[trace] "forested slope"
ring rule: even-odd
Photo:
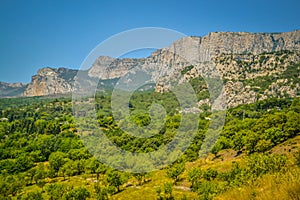
[[[299,98],[268,99],[251,104],[243,105],[227,110],[226,122],[221,135],[211,153],[204,158],[199,158],[199,151],[207,130],[211,113],[208,109],[199,114],[199,130],[193,142],[181,158],[172,165],[164,169],[150,173],[132,174],[114,170],[96,160],[84,147],[79,137],[72,113],[72,100],[67,98],[53,99],[28,98],[24,99],[0,99],[0,194],[1,199],[176,199],[265,199],[297,199],[300,195],[299,185],[300,169],[300,140],[299,136],[300,128],[300,103]],[[110,108],[110,93],[99,93],[96,98],[97,115],[99,124],[110,140],[122,148],[134,152],[148,152],[156,150],[159,146],[168,143],[173,137],[180,123],[181,115],[178,111],[178,103],[170,92],[161,94],[148,91],[135,93],[130,102],[132,110],[132,120],[141,126],[149,123],[149,115],[143,110],[151,106],[150,102],[157,101],[164,105],[168,114],[165,126],[159,134],[147,139],[130,137],[119,128],[113,118]]]

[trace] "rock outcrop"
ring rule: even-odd
[[[77,70],[73,70],[64,68],[60,68],[56,69],[50,68],[45,68],[39,69],[37,75],[32,76],[32,80],[30,84],[29,84],[24,92],[24,96],[43,96],[48,95],[63,94],[70,93],[72,90],[72,83],[77,72]]]
[[[170,47],[157,50],[150,57],[141,59],[117,59],[104,56],[100,56],[95,62],[89,71],[89,76],[98,77],[101,79],[111,79],[120,77],[127,73],[131,69],[138,65],[146,65],[150,63],[157,63],[162,66],[167,66],[171,68],[182,68],[190,64],[186,61],[195,60],[203,62],[205,61],[209,61],[214,57],[222,55],[235,54],[243,54],[245,55],[249,53],[256,55],[263,53],[287,50],[294,51],[300,50],[300,31],[292,31],[294,32],[276,33],[258,33],[236,32],[216,32],[210,33],[206,36],[202,37],[186,37],[174,42]],[[186,55],[186,58],[181,57],[178,55]]]
[[[187,82],[197,78],[203,77],[202,74],[208,74],[213,77],[217,76],[211,71],[209,65],[215,66],[221,77],[224,86],[228,107],[234,107],[241,104],[246,104],[272,97],[282,98],[283,97],[293,97],[300,96],[300,51],[284,51],[265,53],[256,55],[250,54],[224,54],[221,56],[216,56],[212,57],[212,62],[208,63],[200,63],[187,69],[186,67],[180,72],[182,76],[179,78],[178,82]],[[162,78],[156,86],[156,92],[164,92],[170,90],[170,80],[174,80],[174,73]],[[199,91],[198,87],[203,91],[208,91],[207,87],[203,86],[203,84],[193,85],[194,89]],[[176,73],[175,77],[179,77]],[[205,99],[207,103],[209,99]]]
[[[183,38],[175,42],[166,48],[160,49],[154,52],[148,58],[135,59],[127,58],[121,59],[104,56],[100,56],[94,63],[89,70],[83,73],[87,79],[100,78],[99,84],[105,84],[105,81],[115,80],[123,76],[131,70],[137,67],[151,72],[152,79],[157,81],[158,77],[162,77],[156,84],[156,92],[162,92],[168,90],[169,84],[174,78],[170,74],[182,76],[180,82],[187,81],[199,77],[204,73],[214,73],[207,68],[206,62],[213,63],[223,79],[228,100],[227,102],[230,107],[245,103],[251,103],[257,100],[275,96],[279,97],[284,96],[299,96],[299,83],[297,77],[290,79],[286,73],[290,66],[300,62],[300,31],[294,31],[283,33],[257,33],[235,32],[215,32],[203,37],[189,37]],[[24,96],[38,96],[71,93],[73,84],[77,71],[63,68],[56,69],[48,68],[43,68],[33,77],[31,83],[26,86],[22,85]],[[255,85],[252,80],[257,82],[265,77],[273,77],[274,80],[269,82],[264,85]],[[292,73],[299,73],[297,66]],[[85,84],[90,84],[91,80],[87,80]],[[188,71],[186,67],[193,65]],[[208,102],[204,98],[201,102]],[[199,86],[201,88],[207,88],[204,86]],[[280,75],[285,73],[285,77]]]

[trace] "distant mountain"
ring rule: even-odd
[[[190,66],[189,62],[174,53],[188,55],[192,58],[205,62],[212,62],[220,72],[223,78],[227,96],[228,105],[232,107],[241,104],[248,103],[252,103],[258,100],[273,97],[277,97],[288,96],[292,97],[300,95],[299,88],[300,80],[299,82],[300,71],[299,67],[300,59],[300,31],[294,31],[282,33],[257,33],[235,32],[215,32],[203,37],[189,37],[183,38],[175,42],[167,48],[160,49],[154,52],[148,58],[134,59],[128,58],[120,59],[101,56],[96,60],[89,70],[79,72],[86,79],[84,84],[92,84],[96,78],[100,78],[99,85],[104,85],[105,87],[113,87],[117,80],[124,75],[130,70],[138,66],[144,69],[150,69],[152,78],[154,79],[159,76],[163,75],[163,77],[156,85],[156,92],[162,92],[168,90],[168,81],[172,81],[171,71],[176,71],[182,75],[182,81],[191,81],[195,78],[200,76],[205,69],[203,65]],[[43,68],[38,71],[37,75],[32,76],[32,81],[27,85],[19,85],[19,87],[14,87],[8,84],[1,83],[0,93],[0,97],[19,96],[35,96],[54,95],[71,93],[78,70],[74,70],[63,68],[54,69],[52,68]],[[194,87],[202,88],[206,88],[194,83]],[[205,102],[209,101],[206,99],[201,99]]]
[[[0,96],[1,98],[6,97],[18,97],[22,96],[26,88],[27,84],[19,83],[10,83],[0,82]]]
[[[68,69],[64,68],[60,68],[56,69],[47,67],[48,68],[43,68],[39,70],[38,71],[37,75],[32,76],[31,84],[30,82],[23,94],[25,96],[43,96],[47,95],[64,94],[71,93],[72,91],[72,83],[78,71],[79,70]]]

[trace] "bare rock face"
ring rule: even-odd
[[[184,60],[196,60],[199,62],[203,62],[211,60],[212,57],[217,56],[221,54],[245,54],[250,53],[255,55],[268,52],[272,52],[286,50],[300,50],[300,31],[292,31],[294,32],[278,33],[258,33],[236,32],[217,32],[209,33],[209,35],[202,37],[191,37],[183,38],[173,43],[168,49],[171,52],[181,55],[186,55],[189,57]],[[166,59],[168,60],[173,59],[169,55]],[[162,57],[165,55],[161,55]]]
[[[168,67],[171,69],[181,69],[189,65],[194,61],[201,62],[211,61],[213,57],[231,54],[245,54],[249,53],[256,55],[267,52],[270,52],[286,50],[300,50],[300,31],[292,31],[294,32],[278,33],[257,33],[235,32],[215,32],[203,37],[189,37],[183,38],[173,43],[167,48],[160,49],[155,52],[153,52],[151,56],[147,58],[137,59],[130,59],[126,58],[122,59],[111,58],[106,56],[100,56],[89,70],[88,75],[91,77],[96,77],[102,79],[112,79],[121,77],[136,66],[147,65],[155,63],[161,66]]]
[[[221,53],[226,54],[247,54],[245,53],[260,54],[266,52],[270,52],[286,50],[300,50],[300,31],[292,31],[294,32],[278,33],[258,33],[236,32],[215,32],[203,37],[199,39],[199,54],[209,54],[206,56],[213,56]]]
[[[288,80],[278,78],[287,71],[289,66],[294,65],[300,62],[300,30],[286,33],[246,33],[242,32],[234,33],[230,32],[222,33],[210,33],[209,36],[184,38],[172,44],[169,48],[171,52],[190,56],[185,60],[193,61],[194,59],[196,63],[193,68],[183,75],[179,82],[187,81],[204,74],[215,75],[207,67],[207,62],[212,62],[216,66],[217,70],[224,81],[225,90],[228,107],[233,107],[242,104],[253,103],[258,100],[265,99],[271,97],[282,97],[287,96],[294,97],[300,95],[299,83],[295,80],[290,79]],[[169,90],[170,86],[170,80],[174,80],[173,75],[168,75],[156,84],[156,92],[163,92]],[[250,82],[256,78],[258,83],[261,77],[274,77],[273,83],[267,86],[263,92],[261,87]],[[183,66],[185,67],[192,64],[186,62]],[[294,72],[300,74],[300,68]],[[185,68],[181,68],[182,73]],[[176,63],[183,62],[181,60]],[[167,58],[172,60],[172,57]]]
[[[257,33],[235,32],[215,32],[203,37],[189,37],[183,38],[175,42],[166,48],[160,49],[152,53],[150,57],[139,59],[123,58],[123,59],[100,56],[93,64],[87,72],[87,78],[96,78],[102,80],[111,80],[119,78],[125,75],[129,71],[138,67],[150,72],[153,80],[158,80],[158,77],[163,77],[156,85],[156,91],[161,92],[166,91],[170,85],[168,82],[174,80],[170,74],[176,74],[180,76],[185,67],[193,65],[194,67],[189,72],[184,74],[182,81],[187,81],[199,76],[204,73],[210,73],[212,76],[214,72],[206,68],[205,62],[213,62],[225,81],[225,90],[229,98],[228,102],[229,106],[235,106],[244,103],[250,103],[260,99],[267,98],[279,91],[282,93],[297,96],[298,92],[297,83],[282,83],[278,78],[274,81],[274,85],[269,88],[263,88],[264,92],[258,95],[257,90],[262,90],[262,88],[256,88],[248,84],[246,80],[255,79],[261,77],[278,76],[286,71],[288,66],[294,63],[299,63],[300,59],[300,31],[294,31],[283,33]],[[77,72],[76,70],[43,68],[34,76],[24,92],[24,96],[37,96],[70,93],[72,90],[72,83]],[[271,52],[282,52],[286,51],[285,53],[275,54]],[[275,93],[271,88],[277,88]]]
[[[106,56],[100,56],[94,63],[92,67],[89,69],[88,74],[91,77],[98,78],[102,80],[118,78],[123,76],[125,74],[131,69],[138,65],[143,63],[144,59],[132,59],[128,58],[120,59],[113,58]]]
[[[29,84],[24,92],[24,96],[40,96],[57,94],[61,94],[70,93],[72,90],[72,83],[73,79],[77,72],[77,70],[73,70],[62,68],[57,69],[47,68],[43,68],[39,70],[38,71],[37,75],[32,76],[32,80],[30,84]]]
[[[250,54],[231,54],[213,57],[211,64],[215,65],[217,70],[222,78],[228,107],[234,107],[241,104],[247,104],[256,102],[257,100],[261,100],[272,97],[280,98],[285,97],[296,97],[300,96],[300,89],[299,85],[300,75],[300,51],[283,51],[279,52],[273,52],[256,55]],[[200,63],[190,68],[188,71],[183,70],[181,71],[182,75],[179,82],[186,82],[196,78],[203,77],[202,74],[208,74],[213,77],[215,74],[207,68],[208,63]],[[157,84],[156,89],[157,92],[161,92],[168,91],[170,87],[169,80],[173,80],[173,74],[165,77]],[[199,88],[202,90],[207,89],[201,85],[197,85],[195,89]],[[200,106],[209,99],[205,99],[199,102]]]

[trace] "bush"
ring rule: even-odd
[[[199,168],[194,168],[188,172],[188,177],[189,183],[190,181],[192,185],[191,186],[192,189],[195,190],[195,187],[202,176],[202,172],[203,173],[201,169]]]
[[[22,200],[42,200],[44,199],[41,192],[39,191],[33,191],[28,193],[22,197]]]
[[[212,180],[213,180],[217,177],[218,173],[216,170],[212,169],[208,169],[207,171],[204,171],[203,176],[204,179],[209,181]]]
[[[86,188],[80,187],[78,188],[73,189],[67,193],[63,196],[63,200],[84,200],[88,198],[89,196],[90,198],[90,193]]]
[[[272,156],[265,154],[253,154],[248,158],[247,169],[248,173],[250,174],[255,178],[259,177],[269,172],[273,173],[284,169],[285,164],[286,166],[287,157],[284,155],[272,155]]]
[[[157,197],[158,200],[173,200],[174,198],[172,194],[173,188],[173,187],[172,183],[165,183],[162,190],[161,186],[160,188],[159,186],[156,191]]]
[[[197,191],[200,200],[209,200],[213,199],[214,196],[218,194],[221,190],[217,183],[208,181],[203,181],[198,185],[198,189]]]
[[[63,196],[63,195],[73,189],[71,188],[73,187],[68,186],[64,184],[51,184],[46,187],[46,191],[50,197],[49,200],[60,200]]]
[[[185,171],[185,164],[183,163],[177,163],[175,164],[169,168],[168,167],[167,174],[168,177],[173,179],[175,184],[178,180],[180,174],[183,173],[184,169]]]

